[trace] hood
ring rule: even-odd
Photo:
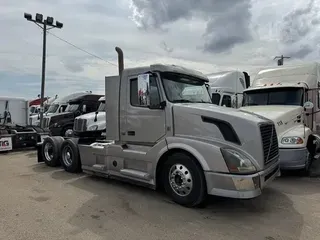
[[[180,109],[184,109],[184,111],[199,115],[213,117],[213,118],[217,118],[216,114],[218,110],[220,116],[223,118],[229,119],[229,117],[236,117],[244,120],[248,120],[253,122],[256,123],[270,121],[270,120],[262,115],[257,115],[250,112],[245,112],[238,109],[224,107],[215,105],[216,104],[194,103],[191,104],[187,103],[182,103],[180,104],[176,104],[175,103],[174,108]]]
[[[76,121],[81,119],[86,120],[86,128],[88,131],[99,130],[104,130],[106,127],[106,112],[104,111],[100,112],[98,112],[97,115],[93,112],[77,117],[75,120]],[[96,115],[97,117],[97,121],[94,121],[95,117]]]
[[[195,138],[206,139],[206,141],[211,141],[215,143],[215,146],[230,146],[240,148],[248,153],[263,165],[261,142],[256,139],[261,139],[260,124],[264,123],[273,124],[272,121],[262,116],[243,112],[237,109],[218,106],[213,104],[195,103],[192,104],[182,103],[180,104],[174,104],[172,109],[173,113],[174,129],[174,135],[178,137],[190,136],[190,138]]]
[[[303,116],[303,107],[301,106],[287,106],[281,105],[283,106],[273,105],[265,105],[263,106],[250,106],[242,107],[241,106],[240,111],[254,113],[265,117],[268,118],[274,122],[277,130],[277,133],[281,135],[281,134],[285,132],[289,129],[293,127],[295,127],[302,124]],[[301,116],[301,123],[297,122],[297,116]]]
[[[50,125],[51,125],[57,122],[64,120],[73,119],[74,117],[74,113],[72,112],[65,112],[61,113],[51,114],[50,116],[46,116],[46,118],[50,118]]]
[[[92,113],[88,113],[77,117],[76,119],[80,119],[79,118],[83,119],[90,120],[94,121],[95,116],[96,116],[95,112],[90,112]],[[99,114],[100,116],[105,114],[105,112],[98,112],[97,117],[98,120]]]

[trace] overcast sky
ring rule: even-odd
[[[63,95],[76,91],[89,90],[99,93],[104,93],[104,76],[117,74],[115,45],[120,47],[124,50],[126,68],[153,63],[169,63],[194,68],[205,73],[236,69],[249,72],[252,77],[261,69],[270,66],[275,66],[274,56],[284,54],[292,57],[291,63],[318,60],[320,39],[319,31],[320,21],[320,0],[251,0],[100,0],[0,0],[0,95],[9,95],[31,98],[40,94],[42,41],[42,33],[40,28],[23,18],[24,12],[34,13],[38,12],[64,23],[63,29],[51,29],[49,32],[105,60],[91,56],[69,45],[52,35],[47,34],[47,50],[46,95],[52,96],[56,94]]]

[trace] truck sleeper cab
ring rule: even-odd
[[[61,143],[61,156],[57,157],[66,171],[73,172],[83,171],[90,174],[119,179],[154,188],[163,187],[169,196],[176,202],[184,206],[193,207],[202,203],[208,194],[236,198],[252,198],[261,194],[263,188],[279,174],[279,167],[278,144],[274,124],[268,119],[229,108],[223,108],[212,104],[211,100],[205,85],[208,81],[207,77],[199,72],[173,65],[165,65],[159,64],[135,68],[123,69],[123,57],[121,49],[117,48],[119,56],[119,76],[106,77],[106,137],[104,141],[71,138],[63,141],[55,138],[47,138],[38,152],[38,162],[44,161],[46,153],[46,143],[51,144],[54,140]],[[185,95],[181,93],[188,87],[199,88],[198,94]]]
[[[209,74],[207,75],[209,80],[208,86],[208,90],[214,104],[227,107],[238,108],[242,106],[243,91],[249,87],[250,83],[250,77],[247,72],[235,71],[226,71],[224,72],[220,72]]]
[[[261,115],[269,118],[274,121],[278,137],[280,157],[280,167],[284,170],[304,170],[307,175],[314,157],[319,150],[320,144],[320,138],[317,130],[320,125],[320,117],[319,113],[320,105],[318,88],[320,80],[319,75],[320,65],[317,63],[308,63],[304,64],[283,66],[260,71],[252,83],[252,87],[244,91],[244,97],[243,106],[241,110]],[[309,102],[312,102],[312,108],[308,109]]]
[[[74,120],[76,117],[86,113],[88,113],[96,111],[99,105],[98,99],[103,95],[94,94],[90,93],[83,93],[77,97],[73,99],[69,100],[68,105],[63,113],[59,113],[44,117],[44,127],[49,128],[52,136],[64,136],[72,134],[73,130]]]

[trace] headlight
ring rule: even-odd
[[[247,157],[235,150],[231,149],[226,149],[222,148],[220,149],[228,168],[231,174],[232,173],[251,173],[256,171],[256,169],[254,165],[252,163]]]
[[[53,126],[54,127],[58,127],[58,123],[54,123]]]
[[[292,136],[294,137],[284,137],[281,139],[281,143],[284,144],[303,144],[303,142],[304,142],[302,138],[297,136]]]
[[[98,125],[93,125],[89,127],[88,130],[90,131],[94,131],[98,129]]]

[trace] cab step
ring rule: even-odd
[[[122,169],[121,168],[120,173],[123,175],[136,178],[147,180],[150,180],[150,174],[149,174],[145,172],[140,171],[131,169]]]

